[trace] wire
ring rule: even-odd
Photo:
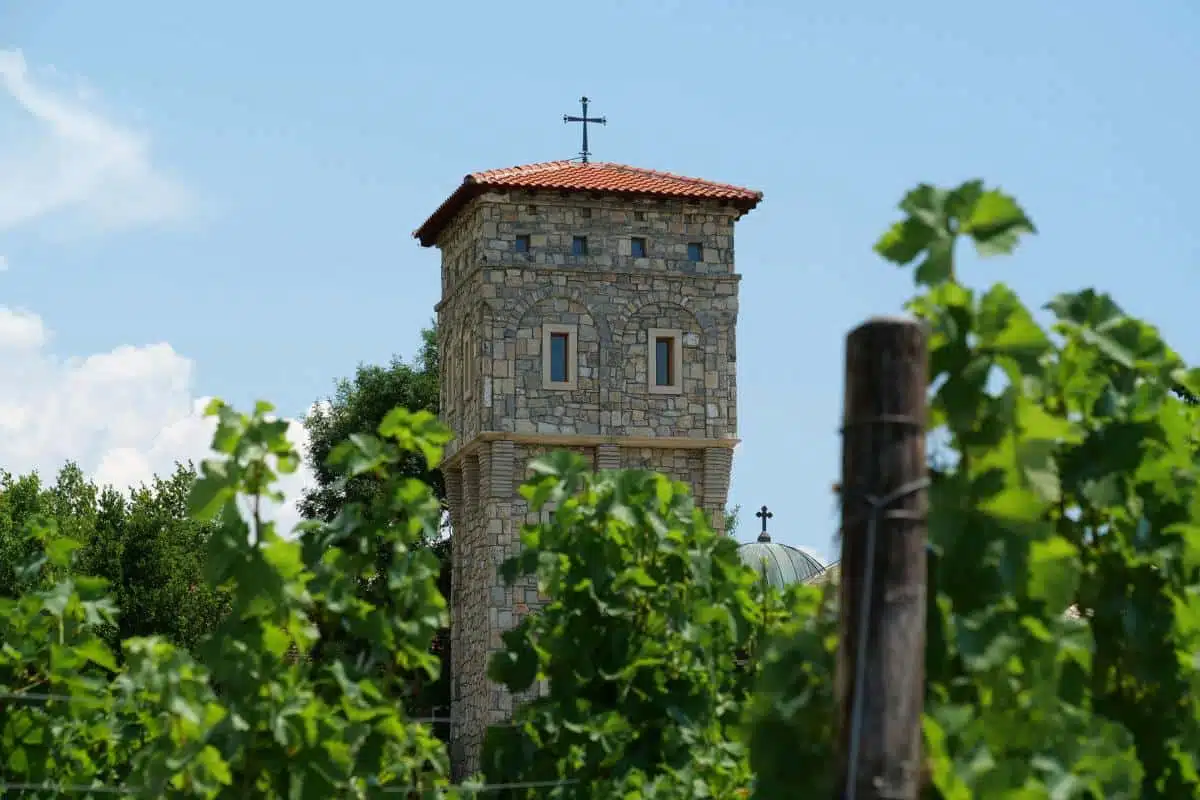
[[[433,787],[416,785],[372,787],[373,791],[387,794],[420,792],[427,796],[437,797],[451,791],[473,794],[487,793],[504,790],[527,789],[547,789],[576,785],[580,781],[573,779],[483,784],[464,784]],[[138,790],[132,787],[114,787],[99,785],[63,784],[12,783],[0,781],[0,793],[33,791],[50,792],[57,794],[67,794],[90,793],[124,795],[135,794]],[[424,793],[437,792],[433,796]]]
[[[866,561],[859,606],[858,639],[855,655],[855,676],[845,794],[846,800],[855,800],[857,784],[856,778],[863,721],[865,690],[866,653],[868,642],[871,597],[874,572],[878,522],[884,510],[893,503],[927,487],[930,482],[928,476],[903,485],[881,498],[867,495],[863,500],[872,508],[867,521]]]

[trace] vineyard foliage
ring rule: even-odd
[[[913,270],[918,293],[907,307],[929,325],[931,482],[924,794],[927,798],[1180,798],[1200,796],[1200,469],[1200,377],[1150,327],[1095,290],[1059,295],[1035,313],[1002,283],[980,291],[962,281],[957,247],[965,240],[984,256],[1007,254],[1035,227],[1015,200],[974,180],[949,190],[920,185],[901,202],[902,217],[875,246],[884,259]],[[479,784],[449,787],[447,754],[428,726],[395,702],[412,673],[440,674],[429,644],[448,619],[435,556],[425,545],[436,533],[440,504],[426,483],[404,476],[416,457],[434,471],[449,435],[428,412],[392,411],[374,436],[354,435],[329,453],[328,469],[348,485],[375,485],[332,515],[284,537],[257,510],[300,459],[265,403],[246,416],[216,401],[215,457],[203,464],[190,489],[191,518],[205,529],[201,595],[225,609],[186,643],[124,633],[115,599],[136,602],[136,586],[115,587],[82,567],[105,564],[46,513],[27,515],[20,541],[6,528],[3,551],[19,561],[0,596],[0,795],[101,797],[118,788],[135,797],[471,797]],[[738,562],[733,541],[713,533],[681,484],[641,471],[590,474],[578,457],[559,453],[538,462],[521,492],[546,521],[523,530],[523,549],[502,567],[507,580],[533,574],[550,602],[510,631],[491,663],[492,678],[531,699],[487,735],[482,779],[498,783],[487,797],[632,798],[834,797],[835,674],[838,614],[837,584],[773,592]],[[12,509],[22,496],[11,481],[0,486],[0,509]],[[320,654],[331,639],[353,639],[364,646]],[[357,591],[364,581],[389,587],[386,598]]]

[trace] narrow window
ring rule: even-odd
[[[675,329],[655,329],[648,331],[648,351],[647,355],[648,375],[648,389],[651,394],[680,394],[682,390],[682,331]]]
[[[674,385],[675,366],[673,362],[674,350],[674,338],[669,336],[657,336],[655,342],[656,369],[655,380],[657,386],[665,387]]]
[[[515,241],[515,251],[518,253],[528,253],[530,250],[531,236],[526,234],[521,235],[517,235]]]
[[[543,388],[554,390],[572,390],[577,388],[578,368],[578,329],[576,325],[551,323],[547,322],[542,325],[542,374]]]
[[[688,260],[692,262],[699,262],[703,260],[703,246],[699,243],[689,243],[687,248]]]
[[[645,212],[641,211],[634,211],[634,221],[645,221]]]
[[[577,236],[573,238],[572,245],[572,255],[577,256],[586,256],[588,253],[588,241],[586,236]]]
[[[569,366],[569,334],[565,332],[555,332],[550,334],[550,381],[557,383],[566,383],[570,380]]]
[[[631,256],[635,258],[646,258],[646,239],[643,237],[633,237],[631,240]]]
[[[464,332],[462,343],[463,369],[463,377],[464,381],[463,392],[464,397],[469,399],[473,396],[474,376],[474,360],[472,350],[472,343],[470,335]]]

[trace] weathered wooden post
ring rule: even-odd
[[[841,490],[842,508],[841,542],[840,629],[837,686],[839,700],[838,753],[839,784],[835,797],[842,800],[914,800],[918,797],[921,756],[921,716],[923,708],[926,601],[926,430],[927,338],[923,324],[905,317],[876,317],[856,328],[847,336]]]

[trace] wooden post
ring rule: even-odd
[[[839,700],[836,800],[917,800],[919,788],[926,609],[926,429],[927,339],[923,324],[905,317],[879,317],[868,320],[847,336],[841,490],[842,500],[840,614],[840,633],[836,688]]]

